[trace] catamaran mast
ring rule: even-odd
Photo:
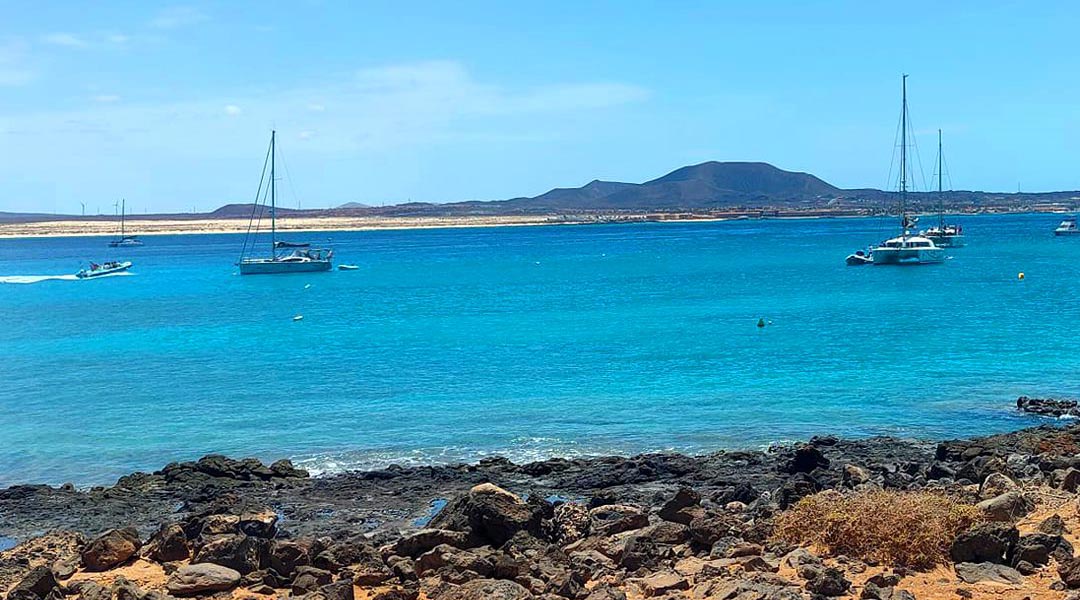
[[[906,210],[907,174],[906,150],[907,117],[906,84],[907,74],[902,74],[902,112],[901,135],[900,191],[900,203],[899,210],[902,222],[902,234],[906,235],[908,226]]]
[[[940,128],[938,131],[939,144],[938,151],[938,183],[939,205],[939,227],[944,233],[944,204],[942,172],[943,157],[942,150],[942,131]]]
[[[276,251],[276,190],[275,167],[275,153],[276,149],[275,145],[276,131],[272,129],[271,148],[271,218],[272,240],[272,253]]]

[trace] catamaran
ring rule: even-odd
[[[939,128],[938,133],[939,142],[938,147],[938,163],[937,167],[939,208],[938,217],[938,224],[921,232],[924,237],[928,238],[938,246],[943,248],[960,247],[964,245],[963,227],[957,224],[946,224],[944,214],[943,171],[943,159],[941,130]]]
[[[846,260],[846,264],[853,266],[864,264],[883,265],[911,265],[940,263],[945,261],[945,251],[928,238],[911,232],[918,219],[907,214],[906,202],[908,187],[907,145],[908,113],[906,90],[906,80],[908,76],[905,73],[902,77],[901,149],[899,192],[899,212],[901,224],[900,235],[889,239],[870,249],[868,260],[862,253],[850,254]]]
[[[255,274],[277,274],[328,271],[332,268],[333,250],[324,248],[313,248],[307,243],[297,243],[278,240],[276,232],[276,131],[272,131],[269,149],[263,170],[264,178],[268,161],[270,174],[268,185],[263,189],[264,179],[261,179],[248,229],[238,266],[242,275]],[[270,254],[259,257],[246,256],[249,246],[254,250],[254,238],[258,232],[258,223],[261,218],[261,208],[264,204],[268,195],[271,225]]]
[[[125,223],[126,203],[124,199],[121,202],[120,237],[112,240],[108,243],[108,247],[133,247],[142,246],[145,244],[136,237],[126,235],[125,230]]]

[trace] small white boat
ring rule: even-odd
[[[337,266],[338,270],[347,271],[358,270],[360,266],[349,264],[341,264]]]
[[[1071,217],[1064,219],[1054,231],[1055,236],[1063,236],[1080,234],[1080,229],[1078,229],[1076,219],[1075,217]]]
[[[934,242],[936,246],[943,248],[951,248],[964,246],[964,239],[962,227],[958,225],[946,224],[941,224],[920,232],[920,235],[929,239]]]
[[[132,261],[111,261],[100,264],[91,262],[89,269],[83,269],[76,273],[76,277],[83,279],[97,277],[126,271],[132,267]]]
[[[849,266],[859,266],[873,263],[872,253],[860,250],[846,257],[846,264]]]

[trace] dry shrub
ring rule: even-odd
[[[960,503],[939,493],[920,491],[909,492],[873,490],[847,494],[828,491],[806,497],[776,518],[774,535],[780,540],[790,543],[816,546],[833,555],[842,555],[889,565],[917,569],[927,569],[946,561],[949,546],[957,534],[980,520],[980,512],[972,505]]]

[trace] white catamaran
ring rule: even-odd
[[[942,132],[938,129],[938,163],[937,167],[938,183],[938,193],[939,205],[938,224],[925,230],[920,234],[932,240],[937,246],[944,248],[962,247],[964,244],[963,227],[957,224],[946,224],[944,214],[943,169]]]
[[[853,266],[865,264],[882,265],[911,265],[940,263],[945,261],[945,251],[927,237],[911,233],[917,219],[908,215],[906,203],[908,187],[907,142],[908,114],[906,90],[907,74],[902,75],[901,151],[899,193],[899,213],[901,225],[900,235],[889,239],[870,249],[868,255],[860,252],[847,256],[846,264]]]
[[[120,233],[119,237],[112,240],[108,243],[108,247],[133,247],[142,246],[145,244],[136,237],[126,235],[125,228],[126,205],[126,201],[121,199],[120,228]]]
[[[311,248],[310,244],[289,242],[278,240],[276,233],[276,131],[272,131],[270,144],[252,214],[238,266],[242,275],[257,274],[275,274],[329,271],[332,267],[333,250],[325,248]],[[254,251],[254,239],[258,232],[258,223],[261,218],[261,207],[265,205],[268,195],[271,224],[269,255],[255,257],[247,255],[249,247]],[[264,186],[267,163],[270,171],[269,183],[264,190]]]

